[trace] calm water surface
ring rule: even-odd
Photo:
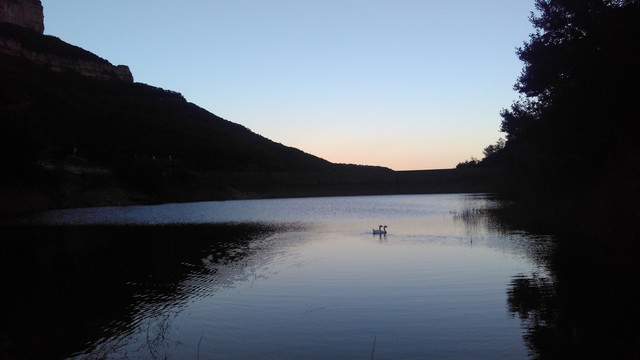
[[[413,195],[232,201],[133,207],[117,207],[47,212],[26,220],[31,224],[90,225],[86,231],[69,235],[84,248],[93,241],[122,241],[120,233],[109,233],[111,226],[144,225],[156,230],[140,232],[125,244],[145,243],[143,251],[124,247],[121,251],[135,254],[129,257],[119,253],[112,259],[97,251],[95,264],[81,251],[78,268],[95,280],[81,280],[79,293],[118,297],[114,301],[88,300],[86,312],[100,312],[108,315],[90,316],[92,325],[77,320],[90,330],[76,336],[80,344],[65,349],[68,358],[219,359],[527,359],[529,351],[524,339],[523,321],[508,304],[512,284],[519,279],[549,277],[538,258],[546,254],[551,239],[501,230],[483,216],[483,210],[497,205],[485,195]],[[388,224],[387,235],[372,235],[372,228]],[[138,263],[134,269],[119,270],[129,262]]]

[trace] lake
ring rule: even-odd
[[[485,214],[500,203],[484,194],[439,195],[370,196],[252,200],[61,210],[42,213],[3,224],[2,287],[6,295],[2,308],[7,315],[2,327],[3,356],[7,358],[145,359],[526,359],[531,355],[527,340],[529,313],[519,284],[553,281],[543,260],[553,248],[553,238],[505,229]],[[388,234],[373,235],[379,225],[387,225]]]

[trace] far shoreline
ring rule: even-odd
[[[188,182],[174,186],[168,186],[157,193],[149,193],[139,189],[132,189],[115,183],[104,186],[88,186],[80,179],[73,179],[55,188],[49,184],[36,187],[19,184],[4,187],[0,193],[0,217],[19,217],[42,211],[63,209],[113,206],[155,205],[169,203],[178,203],[251,199],[384,195],[464,193],[496,193],[502,191],[503,179],[502,172],[495,169],[479,168],[459,169],[407,170],[381,172],[373,176],[368,172],[357,173],[255,172],[207,172],[193,173]]]

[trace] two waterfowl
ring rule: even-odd
[[[385,229],[389,226],[385,225],[379,225],[379,226],[378,230],[374,229],[372,230],[373,234],[387,234],[387,230]]]

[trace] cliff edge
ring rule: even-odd
[[[70,71],[89,78],[104,80],[117,80],[129,82],[133,82],[133,77],[129,68],[124,65],[115,66],[109,62],[87,51],[69,44],[53,36],[44,35],[44,19],[43,8],[40,0],[0,0],[0,53],[25,59],[48,68],[56,72],[63,72]]]
[[[40,0],[0,0],[0,22],[4,22],[9,23],[33,30],[41,34],[44,32],[44,19],[43,8]]]

